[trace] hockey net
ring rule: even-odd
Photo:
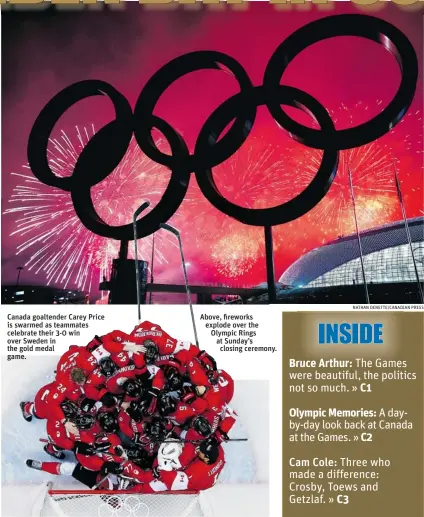
[[[137,494],[132,492],[80,490],[53,490],[51,485],[48,485],[41,507],[33,514],[42,517],[152,517],[202,517],[206,515],[202,510],[199,496],[199,492],[182,491],[178,492],[164,492],[156,494]]]

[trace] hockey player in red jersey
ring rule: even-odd
[[[195,391],[198,396],[203,398],[208,404],[209,410],[213,407],[218,408],[218,413],[224,405],[229,403],[232,400],[234,392],[234,381],[228,373],[223,370],[216,370],[218,371],[209,372],[208,379],[208,383],[205,385],[195,385]]]
[[[232,400],[234,393],[234,382],[231,376],[226,371],[218,369],[215,360],[208,354],[204,350],[198,354],[198,357],[192,360],[190,364],[190,368],[189,372],[190,380],[194,386],[203,386],[207,387],[219,385],[222,399],[228,404]]]
[[[113,456],[118,456],[122,455],[122,450],[121,441],[117,434],[119,429],[115,415],[108,412],[98,413],[97,422],[86,430],[79,429],[76,439],[77,443],[74,450],[76,458],[81,465],[87,469],[93,471],[99,471],[104,463],[113,459]]]
[[[134,491],[146,493],[159,492],[166,490],[192,490],[196,491],[209,489],[216,483],[225,465],[225,456],[222,447],[212,438],[203,442],[197,447],[192,444],[184,443],[183,451],[179,458],[181,467],[173,471],[158,470],[159,477],[147,485],[139,485],[134,487]]]
[[[176,353],[164,355],[159,355],[155,360],[155,364],[166,371],[166,369],[176,369],[181,376],[188,376],[193,384],[203,385],[208,383],[208,378],[205,369],[197,358],[193,357],[192,353],[185,350]],[[195,346],[197,352],[198,354],[198,350]]]
[[[111,393],[115,395],[123,395],[125,392],[124,385],[127,381],[131,380],[137,383],[137,376],[141,372],[134,366],[136,365],[131,364],[115,371],[107,380],[105,384],[105,388]],[[139,396],[141,393],[141,385],[140,390]]]
[[[65,426],[66,420],[65,422],[53,418],[49,418],[46,425],[46,429],[48,437],[48,442],[44,447],[44,451],[57,459],[64,459],[65,457],[63,450],[72,450],[75,442],[75,435],[70,432]],[[72,401],[63,401],[61,406],[67,420],[74,422],[79,413],[79,409]]]
[[[149,457],[153,456],[157,451],[161,442],[172,429],[173,427],[171,424],[167,424],[162,418],[156,416],[146,418],[144,414],[144,401],[138,402],[134,401],[130,403],[124,402],[121,406],[121,410],[119,413],[118,420],[120,431],[130,439],[136,445],[142,447]]]
[[[46,419],[51,413],[55,412],[51,410],[51,399],[57,399],[60,393],[61,400],[59,401],[59,405],[63,400],[62,395],[67,389],[60,384],[58,386],[56,382],[52,382],[39,389],[34,398],[34,402],[21,402],[20,405],[23,416],[27,422],[31,422],[33,417],[40,419]],[[51,417],[61,420],[66,418],[59,412]]]
[[[168,464],[161,463],[166,468],[160,468],[159,464],[149,471],[142,471],[131,462],[113,463],[103,465],[106,471],[131,480],[137,483],[129,490],[140,493],[155,493],[167,491],[192,490],[205,490],[211,488],[216,482],[225,465],[225,458],[223,449],[214,438],[202,442],[198,447],[187,442],[183,445],[171,443],[165,444],[167,448],[166,456]],[[172,462],[169,460],[172,455]]]
[[[134,341],[131,335],[125,333],[119,330],[115,330],[100,337],[96,335],[93,339],[85,348],[94,355],[99,362],[103,357],[108,357],[112,354],[118,354],[122,352],[137,354],[145,352],[145,350],[142,344]]]
[[[56,368],[56,382],[67,384],[71,373],[74,368],[78,368],[84,371],[85,375],[87,376],[98,366],[97,359],[84,347],[71,345],[68,351],[65,352],[61,357]]]
[[[71,371],[68,381],[65,383],[60,383],[55,381],[41,388],[37,393],[33,402],[21,402],[20,406],[23,416],[26,421],[30,422],[33,416],[40,419],[52,418],[63,422],[70,433],[74,433],[76,429],[74,424],[66,419],[65,415],[60,404],[66,400],[75,401],[85,399],[84,385],[86,380],[85,372],[79,368],[74,367]]]
[[[230,403],[234,395],[234,381],[230,375],[226,371],[222,370],[218,370],[213,374],[209,374],[209,382],[212,386],[214,383],[219,385],[222,396],[226,404]]]
[[[221,392],[226,391],[225,398],[227,403],[231,402],[234,392],[234,382],[230,375],[223,370],[219,370],[214,359],[204,351],[200,351],[196,357],[190,360],[187,366],[187,370],[191,383],[195,386],[204,386],[208,387],[219,384],[221,388]]]
[[[84,386],[85,393],[88,399],[93,400],[93,406],[95,401],[101,401],[104,407],[112,407],[116,405],[117,401],[115,397],[110,393],[106,386],[108,380],[118,369],[117,365],[113,362],[111,358],[106,358],[101,361],[99,365],[89,376]]]
[[[202,415],[208,422],[211,428],[210,434],[214,433],[217,429],[221,419],[223,418],[227,407],[223,397],[221,397],[217,386],[210,386],[206,388],[202,386],[194,388],[188,385],[184,385],[182,389],[177,392],[179,396],[179,401],[174,397],[172,393],[163,392],[159,397],[159,412],[177,426],[182,426],[186,427],[195,417]]]
[[[86,347],[81,346],[71,345],[69,349],[61,357],[56,368],[56,381],[66,383],[72,369],[76,367],[82,369],[87,376],[97,368],[101,361],[106,358],[111,357],[118,366],[125,366],[130,363],[128,353],[135,354],[140,354],[146,350],[142,345],[125,340],[130,336],[120,331],[114,331],[100,338],[96,336]]]
[[[192,441],[200,442],[209,438],[212,436],[212,427],[207,419],[203,416],[195,416],[188,422],[185,424],[184,428],[180,427],[175,427],[173,430],[173,434],[178,437],[182,440],[191,442]]]
[[[123,451],[120,438],[115,434],[118,429],[117,420],[109,413],[105,412],[99,414],[96,420],[92,415],[79,415],[74,418],[77,430],[75,434],[68,433],[60,421],[48,421],[48,433],[50,441],[56,448],[73,451],[80,466],[89,471],[94,472],[99,472],[106,461],[120,461]],[[39,462],[32,460],[27,460],[27,467],[58,475],[72,475],[77,464],[73,462]],[[57,459],[63,459],[64,454],[61,458],[58,454]]]
[[[208,407],[207,402],[193,394],[183,396],[182,400],[179,401],[175,399],[168,393],[163,393],[160,397],[160,402],[159,411],[168,417],[171,422],[178,426],[183,425],[194,417],[200,415],[206,411]]]
[[[219,370],[219,374],[213,378],[209,376],[211,380],[212,384],[208,381],[207,385],[200,385],[194,386],[194,389],[186,387],[180,401],[176,404],[175,411],[169,414],[171,421],[180,426],[185,424],[195,416],[202,415],[208,422],[211,427],[211,435],[215,432],[224,416],[229,400],[233,397],[234,384],[231,378],[226,372]]]
[[[139,437],[144,434],[143,423],[143,404],[136,401],[130,402],[122,402],[118,417],[118,423],[120,431],[133,442],[136,443],[139,441]]]
[[[185,351],[186,353],[186,360],[197,355],[199,351],[197,347],[189,342],[177,340],[173,338],[158,325],[147,321],[145,321],[136,326],[131,333],[131,338],[137,343],[143,345],[145,340],[151,340],[158,348],[159,355],[165,355],[176,354]]]
[[[159,478],[149,484],[149,488],[154,492],[166,490],[205,490],[211,488],[217,481],[225,465],[225,456],[222,447],[213,438],[203,442],[197,447],[194,448],[193,444],[184,444],[183,451],[180,458],[181,467],[174,471],[159,471]],[[197,457],[191,457],[193,448],[196,450],[194,452]],[[185,448],[190,449],[186,454],[184,450]]]
[[[91,444],[92,442],[102,444],[96,440],[105,435],[104,431],[113,432],[117,430],[116,421],[105,413],[100,413],[99,418],[100,426],[95,420],[93,415],[83,414],[79,414],[77,408],[71,412],[66,411],[66,416],[74,422],[78,430],[73,434],[69,432],[61,421],[52,419],[48,419],[46,428],[49,442],[44,448],[46,453],[58,459],[64,459],[65,455],[62,451],[67,450],[76,452],[87,450],[83,444]],[[111,435],[111,444],[115,446],[120,444],[120,440],[115,435]],[[61,405],[67,407],[73,403],[66,402]]]

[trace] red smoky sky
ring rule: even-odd
[[[85,288],[96,292],[100,271],[116,254],[118,243],[91,235],[77,222],[66,194],[31,180],[26,164],[26,146],[31,127],[43,106],[60,90],[77,81],[96,78],[111,83],[134,105],[141,89],[154,72],[174,58],[197,49],[222,51],[239,61],[256,85],[261,84],[265,66],[277,46],[294,31],[314,19],[335,14],[359,12],[351,3],[339,2],[329,10],[276,10],[266,2],[254,3],[246,10],[173,10],[149,11],[132,2],[120,11],[57,12],[52,10],[36,12],[2,12],[3,52],[2,239],[3,283],[15,281],[17,266],[24,266],[21,282]],[[361,230],[401,219],[393,178],[392,154],[396,161],[409,218],[423,215],[422,108],[422,69],[414,101],[403,121],[389,134],[370,145],[344,153],[335,182],[324,200],[310,213],[292,223],[274,227],[275,263],[277,280],[291,263],[309,250],[355,230],[347,185],[346,162],[352,164]],[[377,44],[359,38],[343,37],[320,42],[303,51],[289,66],[281,83],[297,87],[314,96],[327,108],[338,128],[353,126],[372,117],[390,102],[398,87],[401,73],[392,55]],[[254,129],[243,147],[228,161],[215,168],[214,175],[219,188],[230,199],[247,207],[269,207],[288,200],[307,185],[318,165],[321,153],[294,142],[278,127],[264,107],[259,109]],[[220,213],[203,198],[192,175],[187,197],[171,221],[181,229],[191,283],[217,282],[250,286],[266,279],[262,228],[247,227]],[[155,112],[181,132],[191,150],[207,116],[238,89],[235,79],[221,71],[200,71],[188,75],[172,85],[161,98]],[[159,200],[169,178],[169,171],[150,162],[134,146],[118,173],[93,189],[96,209],[111,225],[131,222],[131,211],[147,196],[153,204]],[[78,151],[80,145],[78,133],[98,129],[114,117],[107,99],[90,98],[77,104],[62,117],[52,136],[60,145],[52,146],[51,158],[60,174],[69,174],[73,165],[69,147]],[[408,36],[422,64],[422,18],[419,13],[402,10],[391,4],[369,14],[388,20]],[[182,275],[178,251],[166,235],[157,235],[155,252],[155,281],[182,283]],[[150,258],[152,241],[150,237],[140,243],[144,258]],[[308,125],[308,118],[289,112]]]

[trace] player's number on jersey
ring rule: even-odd
[[[45,398],[46,398],[50,392],[50,390],[45,390],[42,395],[41,398],[41,399],[43,402]]]
[[[61,384],[60,383],[57,387],[57,389],[61,394],[65,393],[66,389],[66,387]],[[59,393],[55,393],[53,397],[55,399],[57,399],[59,397]]]
[[[223,387],[227,386],[229,382],[228,381],[228,380],[223,377],[219,376],[221,377],[218,377],[218,382],[221,387]]]
[[[76,365],[76,358],[78,357],[79,353],[80,352],[75,352],[69,356],[67,361],[61,366],[61,371],[66,371],[70,368]]]

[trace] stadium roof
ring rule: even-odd
[[[318,248],[312,250],[293,263],[282,275],[279,280],[282,284],[297,286],[306,285],[316,279],[339,266],[358,258],[360,255],[357,237],[356,233],[330,242]],[[408,240],[404,222],[398,221],[365,231],[360,234],[363,254],[367,255],[384,249],[407,244]],[[408,225],[413,243],[424,242],[424,217],[408,219]]]

